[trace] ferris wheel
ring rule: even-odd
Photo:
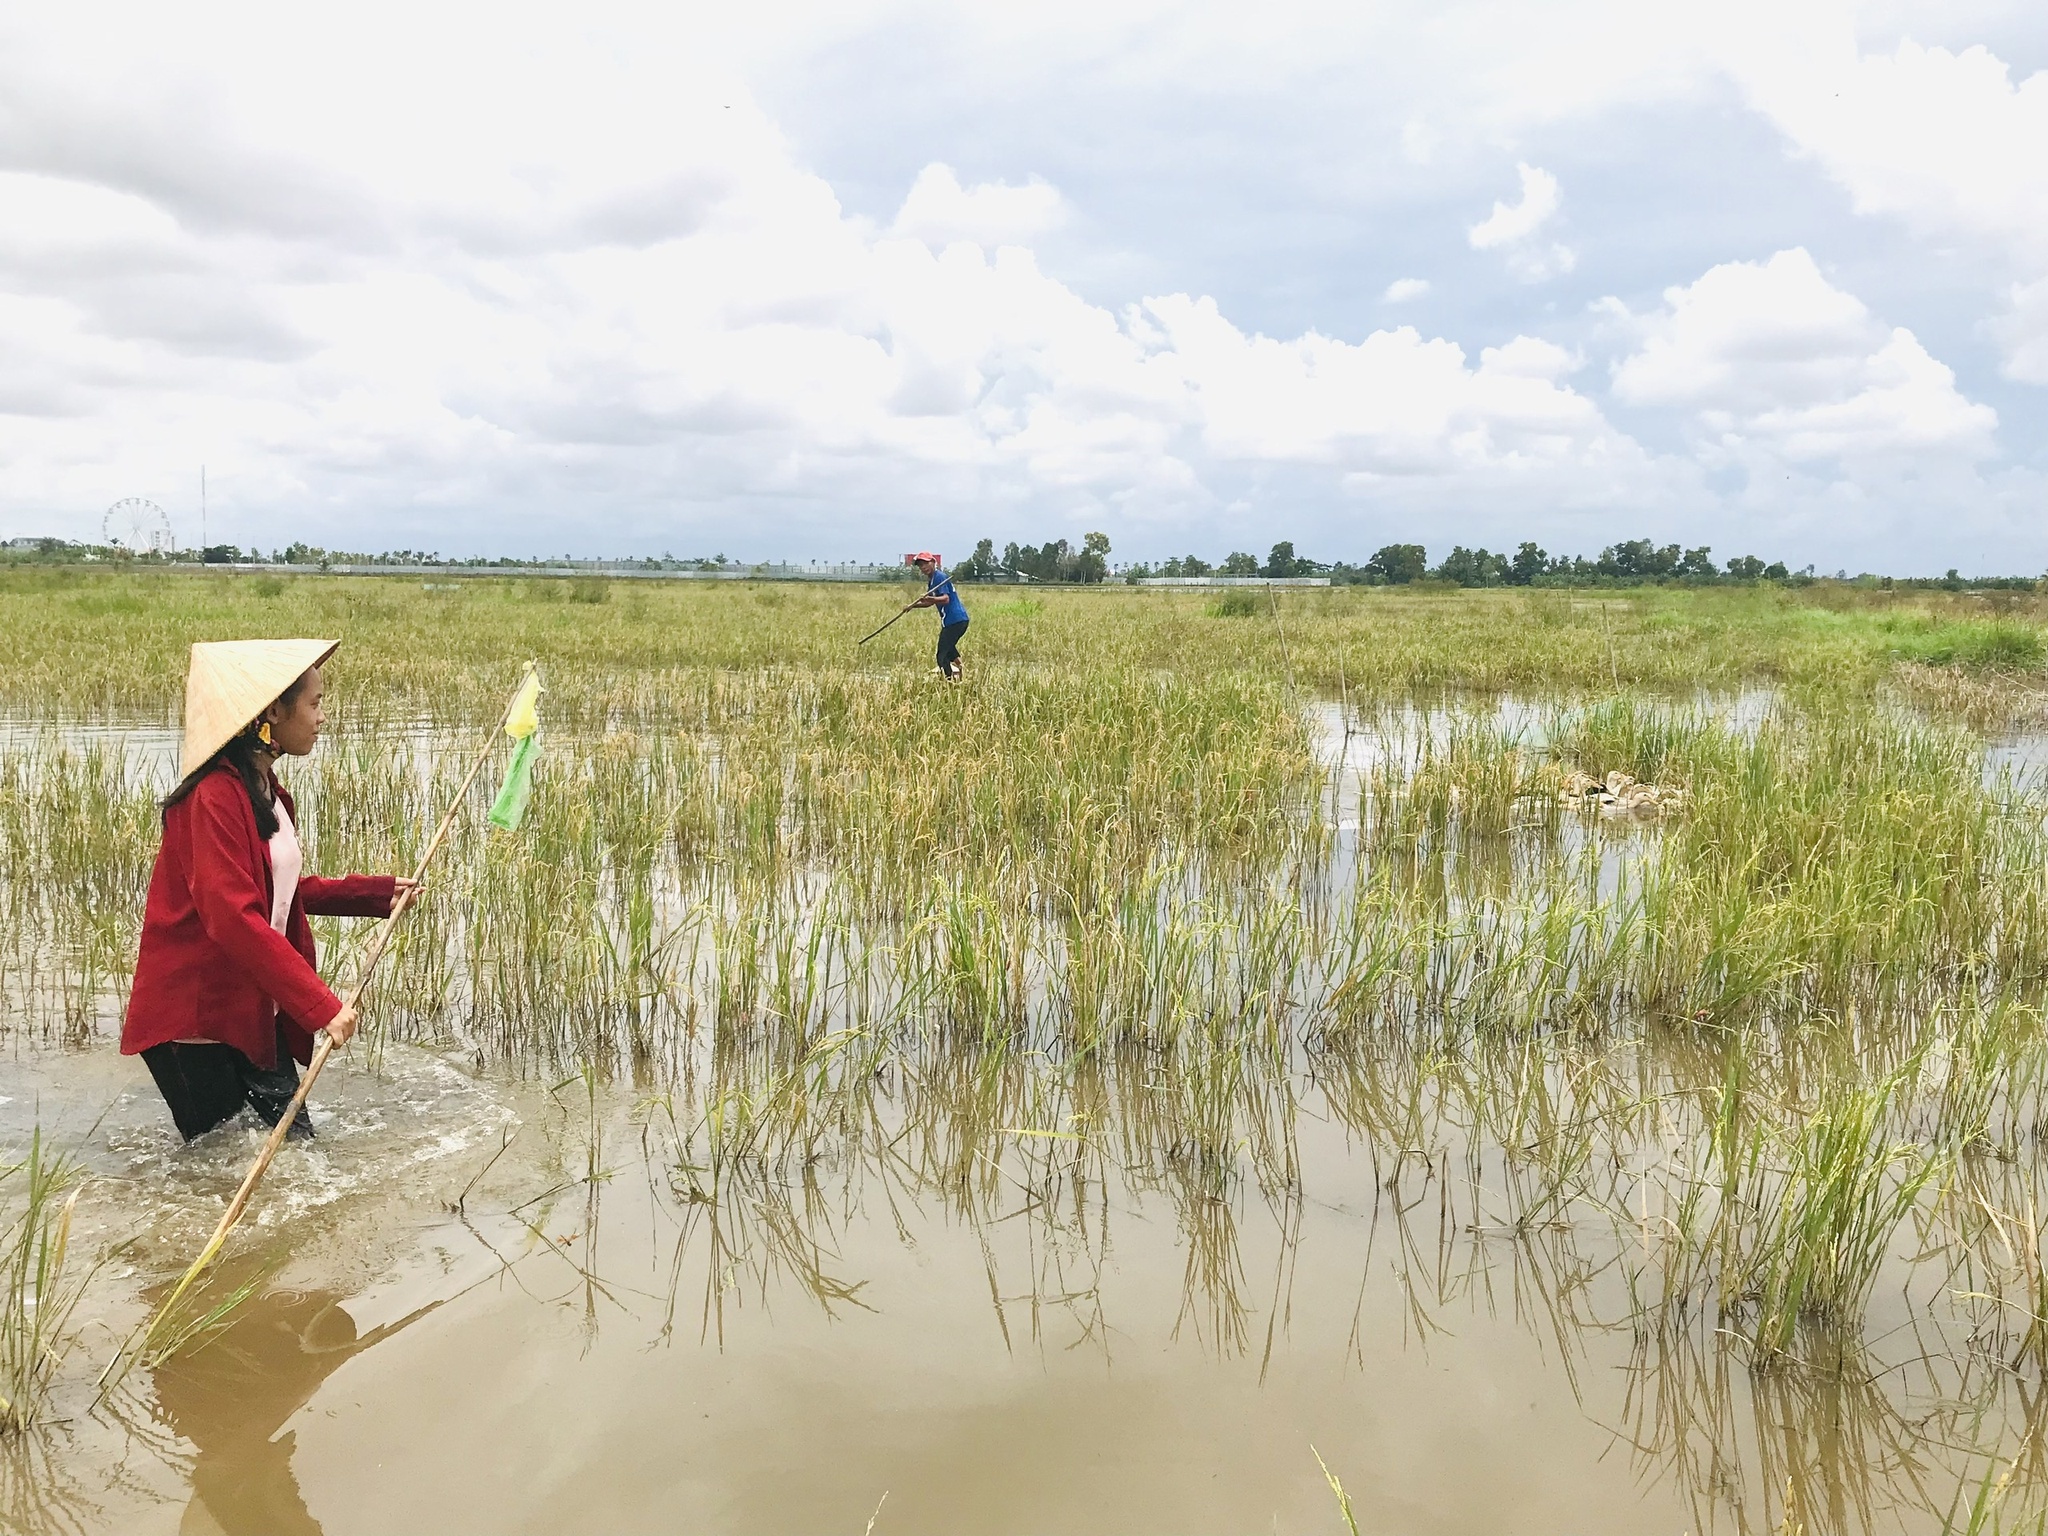
[[[165,553],[176,549],[175,541],[168,516],[158,504],[143,498],[125,498],[114,503],[107,509],[103,521],[103,539],[106,544],[119,546],[132,552]]]

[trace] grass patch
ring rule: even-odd
[[[1923,665],[1949,667],[1973,671],[2039,671],[2048,655],[2041,630],[2029,624],[1999,618],[1941,624],[1899,636],[1892,644],[1892,653],[1900,659]]]
[[[464,720],[484,715],[497,703],[508,658],[538,658],[555,684],[557,717],[634,720],[656,699],[692,692],[705,673],[787,668],[817,674],[927,667],[928,638],[907,620],[856,654],[853,645],[902,602],[900,585],[637,582],[630,603],[609,602],[603,577],[474,582],[459,605],[433,601],[409,578],[296,578],[276,597],[259,597],[249,582],[199,574],[0,570],[11,644],[0,654],[0,709],[68,719],[174,711],[191,642],[301,632],[345,637],[334,668],[335,695],[349,710]],[[1999,614],[1965,595],[1830,592],[1824,604],[1784,590],[1648,590],[1584,599],[1554,592],[1336,588],[1291,591],[1285,604],[1285,661],[1275,625],[1204,623],[1219,608],[1248,619],[1267,609],[1265,594],[1245,588],[1216,593],[1110,589],[1031,591],[988,609],[1032,622],[1005,627],[999,652],[978,648],[975,664],[1085,672],[1131,668],[1188,676],[1292,674],[1302,688],[1360,700],[1398,700],[1438,690],[1605,693],[1633,689],[1679,693],[1760,683],[1872,698],[1920,637],[1990,625],[2004,638],[1956,654],[2019,656],[2048,613],[2048,602],[2028,596]],[[765,613],[753,599],[771,589],[780,601]]]
[[[52,1380],[70,1343],[67,1323],[83,1289],[70,1256],[71,1229],[77,1199],[75,1170],[67,1160],[51,1151],[37,1130],[22,1161],[0,1171],[0,1199],[12,1198],[16,1205],[8,1224],[0,1230],[0,1438],[26,1430],[41,1416]]]

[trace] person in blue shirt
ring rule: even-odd
[[[913,605],[939,609],[940,628],[936,656],[937,669],[948,681],[959,682],[962,677],[962,665],[957,646],[969,627],[969,615],[954,586],[952,578],[944,572],[937,554],[926,551],[912,555],[909,560],[927,579],[927,593]]]

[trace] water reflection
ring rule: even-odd
[[[990,1436],[1028,1457],[1034,1412],[1092,1391],[1125,1404],[1131,1445],[1147,1446],[1169,1420],[1235,1403],[1268,1443],[1273,1422],[1297,1423],[1335,1456],[1328,1402],[1295,1419],[1309,1389],[1376,1396],[1399,1381],[1415,1423],[1448,1426],[1518,1373],[1545,1417],[1526,1433],[1588,1474],[1679,1512],[1695,1532],[1930,1530],[1994,1468],[2007,1523],[2032,1509],[2042,1470],[2021,1328],[1987,1300],[1958,1311],[1952,1293],[1995,1289],[1989,1267],[1948,1273],[1903,1312],[1888,1302],[1866,1332],[1803,1328],[1797,1359],[1759,1362],[1731,1313],[1691,1289],[1649,1152],[1695,1144],[1700,1087],[1725,1071],[1724,1054],[1700,1045],[1551,1039],[1463,1042],[1396,1031],[1304,1073],[1264,1056],[1182,1073],[1135,1052],[1062,1071],[943,1048],[807,1078],[802,1127],[761,1125],[742,1143],[706,1109],[759,1091],[762,1060],[818,1058],[761,1038],[685,1093],[649,1105],[574,1080],[468,1203],[474,1234],[449,1221],[436,1230],[505,1281],[490,1346],[468,1353],[484,1399],[505,1373],[543,1369],[557,1312],[575,1323],[550,1380],[592,1411],[659,1421],[684,1383],[725,1368],[745,1376],[814,1341],[781,1397],[755,1389],[797,1437],[827,1433],[852,1394],[874,1410],[876,1443],[944,1424],[908,1418],[933,1359],[974,1381]],[[329,1420],[299,1414],[336,1370],[431,1311],[366,1330],[331,1289],[260,1294],[219,1338],[160,1369],[128,1417],[190,1492],[182,1532],[302,1533],[321,1529],[300,1486],[299,1439]],[[375,1417],[406,1411],[406,1377],[431,1376],[446,1328],[366,1365],[359,1395]],[[1968,1163],[1951,1211],[2030,1208],[2032,1163],[1985,1154]],[[15,1489],[26,1531],[103,1529],[115,1524],[57,1478]],[[1249,1451],[1239,1480],[1286,1479],[1303,1443]],[[321,1443],[324,1467],[364,1454],[360,1414]],[[1050,1395],[1004,1398],[990,1343]],[[447,1174],[452,1199],[494,1149],[480,1145]],[[1595,1476],[1583,1436],[1602,1428],[1618,1451]],[[907,1321],[929,1345],[890,1375]],[[451,1258],[435,1294],[462,1294]],[[756,1514],[780,1520],[769,1481]],[[424,1452],[401,1476],[433,1477]],[[943,1470],[903,1445],[922,1476]],[[743,1457],[731,1479],[765,1476]]]
[[[2009,1522],[2037,1509],[2042,1486],[2032,1373],[2007,1301],[1981,1212],[2038,1210],[2031,1159],[1973,1154],[1962,1162],[1945,1208],[1900,1233],[1884,1301],[1868,1328],[1802,1319],[1791,1356],[1766,1356],[1754,1346],[1739,1280],[1719,1279],[1699,1250],[1700,1173],[1679,1156],[1704,1145],[1732,1059],[1727,1042],[1688,1034],[1666,1042],[1569,1037],[1433,1038],[1405,1027],[1316,1063],[1314,1078],[1260,1056],[1148,1066],[1113,1053],[1057,1077],[939,1048],[887,1070],[813,1077],[802,1131],[756,1134],[743,1155],[721,1154],[708,1104],[731,1103],[736,1082],[696,1083],[697,1120],[666,1100],[648,1145],[672,1228],[663,1339],[693,1310],[703,1343],[733,1348],[728,1308],[796,1300],[829,1317],[892,1309],[887,1250],[970,1244],[985,1277],[987,1309],[1007,1351],[1071,1357],[1162,1338],[1220,1363],[1253,1362],[1262,1383],[1280,1357],[1336,1353],[1330,1295],[1349,1285],[1351,1323],[1341,1351],[1360,1376],[1381,1376],[1392,1357],[1510,1326],[1542,1349],[1552,1404],[1570,1403],[1628,1450],[1641,1485],[1679,1499],[1698,1531],[1934,1529],[1959,1497],[1965,1510],[1995,1458],[1997,1500]],[[1824,1076],[1870,1041],[1805,1037],[1776,1065],[1787,1079]],[[1988,1149],[2037,1120],[2032,1092],[2014,1088],[1996,1115],[1971,1119]],[[1963,1266],[1916,1264],[1939,1219]],[[1342,1244],[1364,1242],[1363,1268],[1349,1271]],[[1955,1325],[1977,1313],[1974,1345]]]
[[[23,1435],[0,1437],[0,1530],[46,1536],[82,1536],[114,1528],[111,1509],[122,1501],[118,1492],[97,1487],[94,1475],[78,1465],[81,1445],[70,1424],[59,1421]]]
[[[277,1290],[251,1297],[216,1338],[154,1368],[152,1386],[159,1421],[191,1446],[188,1475],[192,1493],[179,1528],[181,1536],[320,1536],[322,1526],[306,1505],[292,1466],[297,1437],[285,1424],[343,1364],[410,1326],[441,1303],[431,1303],[396,1321],[361,1332],[339,1296],[330,1292]]]

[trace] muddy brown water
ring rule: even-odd
[[[1787,1479],[1836,1515],[1806,1528],[1940,1529],[1926,1506],[1968,1477],[1970,1460],[1916,1440],[1924,1491],[1889,1466],[1909,1420],[1940,1402],[1901,1379],[1889,1399],[1644,1356],[1624,1287],[1573,1234],[1497,1235],[1443,1203],[1456,1162],[1394,1178],[1308,1103],[1299,1127],[1300,1187],[1270,1196],[1238,1177],[1220,1200],[1057,1173],[1059,1152],[1006,1167],[992,1197],[973,1203],[854,1161],[743,1179],[714,1205],[679,1196],[635,1097],[478,1081],[430,1053],[393,1049],[380,1076],[355,1067],[322,1084],[319,1143],[287,1149],[257,1205],[251,1246],[282,1262],[220,1336],[91,1405],[78,1383],[60,1395],[60,1421],[0,1453],[0,1515],[9,1531],[236,1532],[865,1532],[1329,1532],[1344,1528],[1315,1454],[1343,1481],[1364,1531],[1616,1532],[1771,1529]],[[130,1280],[104,1277],[84,1348],[96,1363],[137,1313],[131,1286],[197,1245],[258,1137],[241,1124],[180,1150],[136,1065],[96,1053],[15,1061],[0,1125],[19,1130],[25,1102],[97,1172],[86,1226],[113,1232],[135,1204],[154,1202],[155,1238]],[[1870,1333],[1897,1325],[1879,1304]]]

